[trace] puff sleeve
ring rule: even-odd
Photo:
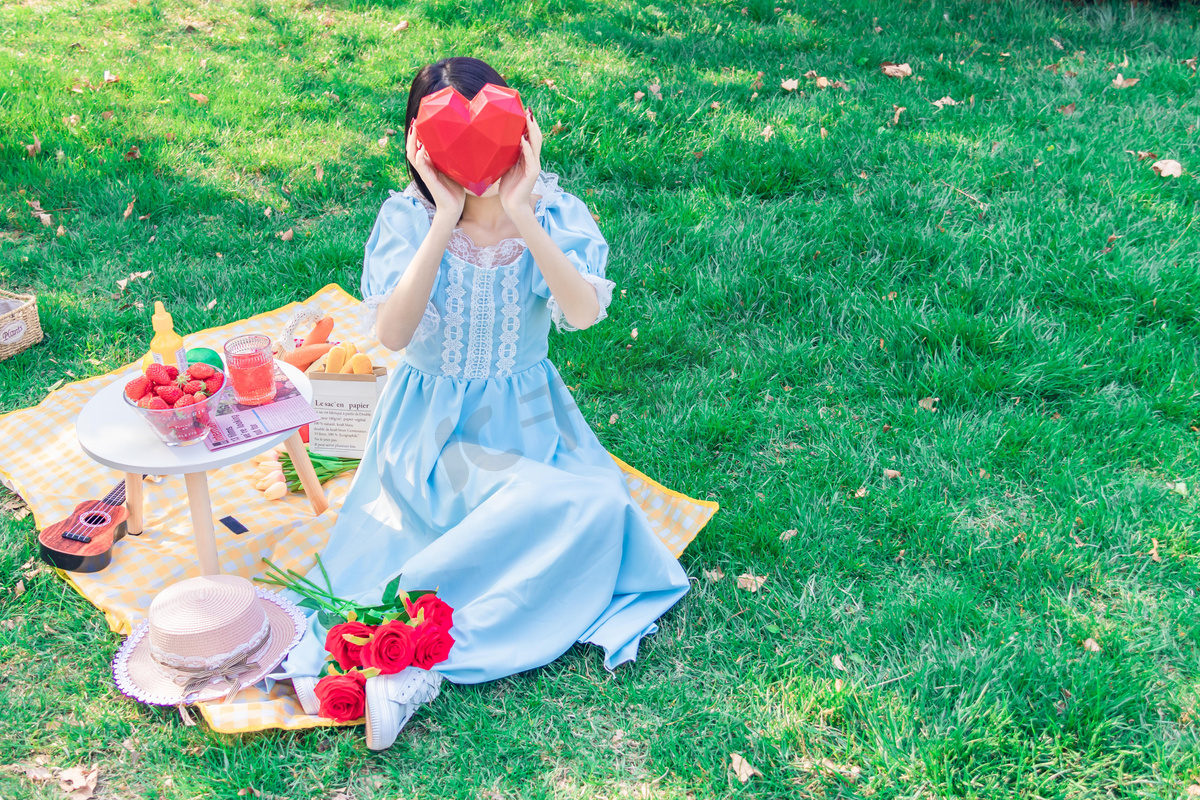
[[[597,322],[607,317],[607,308],[611,302],[615,283],[604,276],[609,247],[586,205],[576,196],[566,193],[562,193],[545,203],[539,222],[582,276],[595,287],[599,303]],[[552,296],[540,270],[535,270],[532,289],[535,294],[548,299],[551,318],[560,332],[575,331]]]
[[[383,204],[365,248],[361,286],[363,301],[356,310],[358,333],[377,339],[376,327],[378,308],[392,292],[405,272],[430,229],[429,213],[418,200],[406,193],[394,193]],[[425,312],[411,341],[422,341],[433,335],[440,325],[440,316],[431,299],[441,279],[440,272],[435,281]]]

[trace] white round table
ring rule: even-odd
[[[77,437],[83,451],[95,461],[125,473],[127,502],[129,511],[128,532],[135,535],[142,533],[142,475],[183,474],[186,485],[200,570],[203,575],[219,574],[219,569],[206,471],[237,463],[284,443],[316,515],[323,513],[329,506],[298,429],[291,429],[211,452],[203,441],[187,446],[168,446],[161,441],[147,423],[124,399],[124,386],[132,379],[142,374],[140,370],[132,370],[100,391],[87,402],[76,420]],[[277,360],[279,366],[308,402],[312,400],[312,384],[298,368]]]

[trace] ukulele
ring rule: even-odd
[[[125,506],[126,487],[123,479],[112,491],[101,500],[86,501],[77,505],[69,517],[44,529],[39,535],[40,553],[42,559],[52,566],[63,570],[82,573],[99,572],[111,563],[113,545],[127,534],[128,511]]]

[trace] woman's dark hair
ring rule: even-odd
[[[413,79],[407,104],[404,130],[406,135],[418,113],[421,101],[424,97],[451,86],[470,101],[487,83],[507,87],[507,83],[499,73],[484,61],[469,57],[451,57],[428,65],[421,69]],[[430,203],[434,201],[426,185],[416,170],[412,162],[408,160],[407,165],[410,176],[422,194]]]

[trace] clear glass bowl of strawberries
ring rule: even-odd
[[[209,417],[225,387],[225,374],[206,363],[192,363],[185,374],[180,374],[176,367],[154,363],[143,374],[126,384],[124,392],[125,401],[144,418],[162,441],[169,446],[186,446],[202,441],[209,433]]]

